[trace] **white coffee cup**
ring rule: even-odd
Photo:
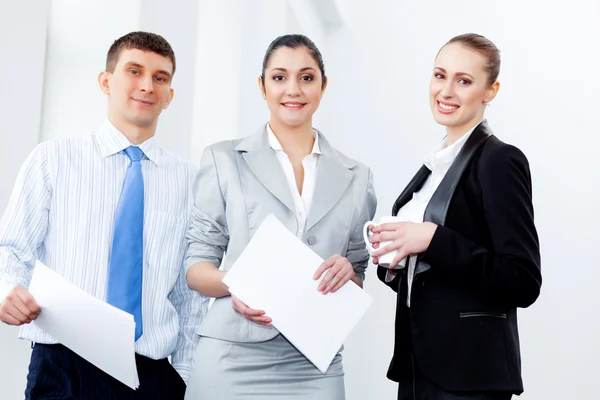
[[[393,216],[385,216],[379,218],[379,222],[371,221],[366,222],[363,230],[364,240],[366,244],[367,248],[371,254],[377,250],[372,245],[369,240],[372,235],[369,229],[369,226],[373,225],[377,226],[385,223],[402,222],[407,221],[401,217]],[[398,255],[398,250],[393,250],[378,257],[379,266],[387,267],[394,259]],[[404,257],[398,264],[394,269],[399,269],[404,268],[406,263],[407,257]],[[381,248],[392,243],[392,241],[383,241],[379,243],[379,248]]]

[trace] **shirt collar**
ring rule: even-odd
[[[266,129],[267,130],[268,142],[272,149],[276,151],[284,151],[279,141],[274,133],[268,123]],[[311,154],[321,154],[319,143],[319,136],[315,130],[313,130],[314,140],[313,148],[312,149]]]
[[[104,158],[121,152],[126,148],[132,145],[126,137],[111,123],[107,120],[97,132],[97,141],[101,156]],[[155,136],[151,137],[137,146],[144,152],[145,157],[156,164],[159,164],[160,160],[159,154],[160,146],[157,142]]]
[[[436,168],[446,166],[450,166],[453,162],[468,139],[477,126],[482,122],[479,122],[464,135],[451,145],[447,145],[447,136],[442,140],[434,150],[426,155],[423,161],[424,165],[430,170],[432,171]]]

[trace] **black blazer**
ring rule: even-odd
[[[516,394],[523,392],[516,308],[530,306],[539,296],[542,281],[538,237],[534,223],[530,170],[525,155],[516,147],[503,143],[492,134],[487,122],[483,121],[470,136],[430,201],[425,212],[424,220],[436,223],[438,227],[427,250],[419,256],[411,294],[411,308],[406,307],[406,279],[402,270],[392,282],[385,282],[386,268],[378,268],[378,277],[398,294],[394,355],[388,373],[388,379],[398,381],[403,374],[409,372],[413,361],[431,381],[446,391],[509,391]],[[419,190],[431,172],[424,165],[394,203],[393,216]]]

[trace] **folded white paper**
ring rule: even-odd
[[[323,260],[285,227],[275,216],[269,215],[263,222],[254,235],[243,252],[222,281],[230,288],[230,292],[253,309],[264,310],[274,326],[322,372],[326,372],[333,359],[352,330],[362,317],[372,302],[371,297],[351,280],[335,293],[324,295],[317,288],[320,281],[314,280],[313,275]]]
[[[96,298],[68,282],[61,276],[38,261],[35,267],[29,290],[41,309],[40,315],[33,323],[48,333],[56,340],[111,376],[135,390],[140,386],[135,359],[135,324],[133,316]]]

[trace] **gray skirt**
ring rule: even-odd
[[[227,400],[231,399],[252,400],[345,400],[343,370],[340,353],[336,355],[327,372],[323,374],[288,341],[281,334],[269,341],[258,343],[237,343],[205,337],[201,337],[197,347],[185,397],[186,400]]]

